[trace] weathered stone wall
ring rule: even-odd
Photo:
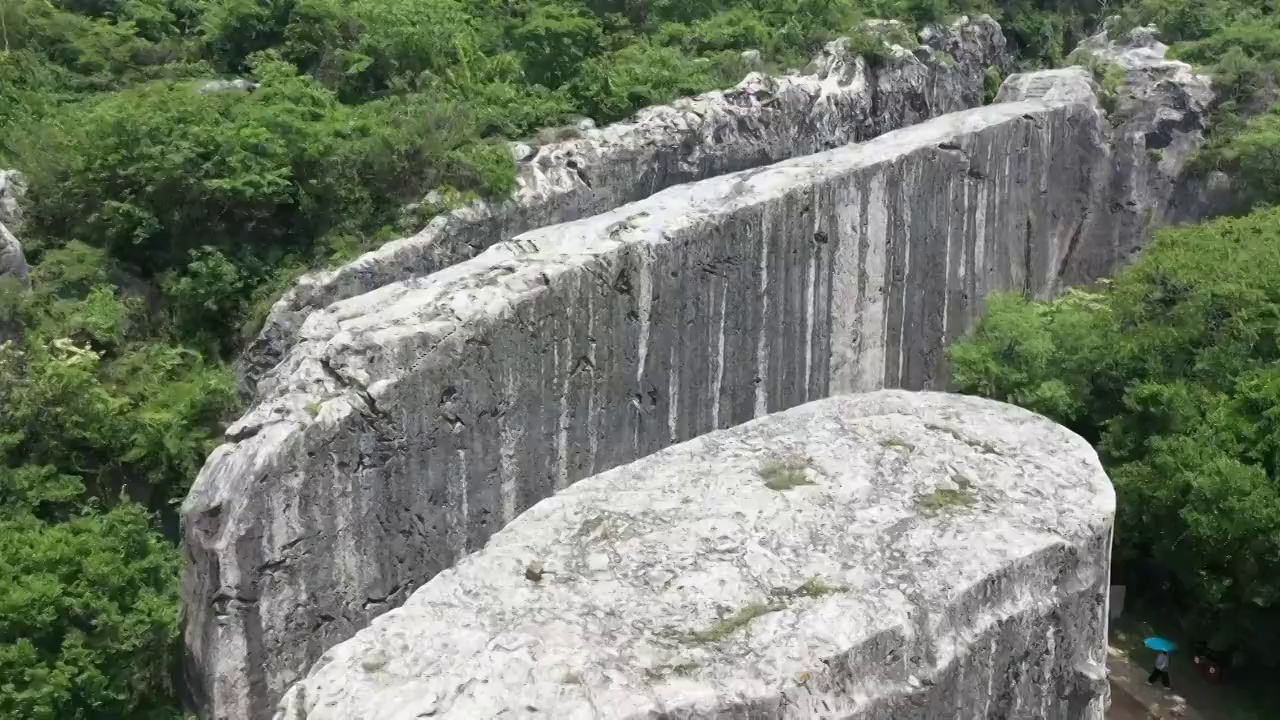
[[[911,49],[888,43],[888,57],[874,66],[848,52],[846,39],[829,44],[803,75],[777,78],[754,72],[732,90],[712,92],[639,112],[633,120],[585,132],[582,138],[535,147],[519,144],[512,146],[518,161],[518,190],[505,203],[475,203],[438,217],[417,235],[390,243],[335,270],[306,275],[274,305],[260,335],[246,350],[239,366],[242,397],[252,399],[258,378],[282,359],[296,341],[299,328],[312,311],[395,282],[426,275],[476,255],[488,247],[526,231],[607,211],[672,186],[763,165],[875,137],[888,131],[982,103],[984,72],[989,65],[1005,71],[1010,63],[999,24],[986,15],[959,19],[947,28],[929,27],[919,35],[923,44]]]
[[[1173,223],[1196,221],[1225,211],[1232,205],[1228,184],[1221,172],[1200,177],[1191,161],[1204,142],[1204,131],[1213,96],[1210,77],[1196,73],[1189,64],[1166,58],[1168,47],[1159,41],[1155,28],[1136,28],[1112,38],[1105,31],[1086,40],[1077,51],[1104,65],[1120,70],[1121,80],[1106,103],[1111,127],[1110,157],[1102,195],[1110,200],[1102,228],[1090,225],[1092,218],[1086,218],[1086,233],[1092,238],[1090,245],[1071,249],[1063,267],[1062,283],[1072,285],[1107,275],[1133,261],[1156,228]],[[1012,101],[1036,97],[1046,92],[1078,94],[1084,73],[1080,67],[1010,77],[1002,87],[996,101]],[[1105,230],[1110,239],[1098,236]]]
[[[182,588],[192,688],[209,718],[262,718],[276,699],[326,649],[352,635],[531,506],[575,481],[691,438],[834,393],[890,387],[933,388],[942,385],[943,344],[966,330],[987,292],[1011,289],[1048,292],[1069,246],[1089,243],[1080,226],[1097,204],[1095,175],[1107,159],[1104,125],[1092,102],[1032,100],[960,112],[856,145],[672,189],[600,216],[531,232],[458,265],[332,305],[310,316],[291,354],[259,385],[263,400],[235,425],[199,475],[183,510],[188,567]]]
[[[326,653],[308,677],[289,690],[276,720],[548,718],[607,720],[678,716],[690,720],[841,718],[856,720],[919,718],[1103,720],[1107,693],[1105,677],[1108,584],[1115,495],[1095,453],[1083,439],[1042,417],[1005,404],[956,395],[885,391],[822,400],[689,441],[576,484],[524,513],[480,551],[435,577],[399,608]]]

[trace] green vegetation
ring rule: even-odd
[[[31,181],[22,238],[33,266],[33,293],[0,287],[0,328],[24,328],[0,354],[0,715],[9,719],[177,717],[174,687],[177,505],[236,407],[227,363],[256,330],[270,302],[303,270],[340,261],[423,225],[434,212],[511,189],[515,172],[504,141],[543,137],[582,115],[607,124],[644,106],[736,82],[745,73],[741,50],[759,49],[768,69],[802,66],[822,43],[843,34],[875,64],[884,54],[872,32],[855,29],[864,17],[897,18],[911,25],[989,10],[1001,21],[1019,61],[1028,66],[1059,64],[1100,12],[1101,4],[958,0],[35,0],[0,1],[0,167],[18,167]],[[1267,111],[1280,54],[1280,23],[1270,5],[1253,0],[1136,0],[1114,7],[1126,24],[1157,22],[1184,58],[1211,68],[1225,90],[1202,166],[1240,176],[1250,206],[1263,207],[1280,196],[1280,111]],[[1195,601],[1223,616],[1257,588],[1251,567],[1205,571]],[[1044,365],[1043,376],[1004,388],[1025,402],[1071,405],[1079,389],[1061,367]],[[1002,320],[1041,316],[1010,301],[993,305],[984,333],[998,332]],[[1213,464],[1206,477],[1236,477],[1224,459],[1196,450],[1174,465]],[[1110,297],[1076,295],[1040,312],[1057,318],[1076,305],[1111,307]],[[806,483],[802,470],[779,466],[765,480],[780,490]],[[257,89],[204,91],[210,78],[251,78]],[[1184,542],[1169,550],[1135,543],[1127,554],[1206,553]],[[444,199],[407,217],[400,208],[434,190]],[[1270,469],[1237,473],[1266,498]],[[1268,520],[1245,513],[1228,517],[1227,527],[1265,528]],[[1233,498],[1225,479],[1197,507]],[[1186,523],[1213,528],[1217,516],[1205,509]],[[1224,359],[1224,372],[1243,379],[1245,361]],[[1242,530],[1223,530],[1215,549],[1240,541]],[[1104,411],[1089,405],[1098,425],[1130,410]],[[990,68],[983,89],[993,98],[1001,76]],[[1250,392],[1265,396],[1265,378],[1251,376]],[[1236,628],[1266,613],[1242,610]],[[1114,375],[1117,393],[1132,377]]]
[[[915,445],[899,437],[890,437],[879,442],[880,446],[887,449],[893,449],[898,451],[905,455],[914,451]]]
[[[800,457],[789,457],[785,458],[770,458],[763,463],[758,472],[767,488],[781,492],[803,486],[815,484],[806,478],[806,470],[811,466],[811,462],[808,458]]]
[[[964,476],[957,474],[952,479],[956,487],[940,487],[918,499],[918,505],[926,511],[939,512],[971,506],[977,502],[977,497],[972,488],[972,484]]]
[[[1146,588],[1171,616],[1183,619],[1187,633],[1224,650],[1242,649],[1252,665],[1275,668],[1280,662],[1280,210],[1273,207],[1244,216],[1162,231],[1137,263],[1094,292],[1073,291],[1052,302],[1034,303],[1015,297],[992,297],[971,339],[949,349],[954,380],[965,391],[1012,402],[1052,417],[1094,443],[1117,488],[1116,577],[1141,593]]]

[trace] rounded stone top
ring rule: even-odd
[[[1082,438],[1040,416],[1009,405],[960,395],[883,391],[817,401],[684,443],[580,482],[522,514],[478,552],[431,580],[400,607],[330,651],[287,693],[276,719],[638,718],[681,709],[696,718],[730,717],[727,708],[754,708],[773,703],[818,703],[842,717],[868,698],[928,684],[992,626],[1073,592],[1105,586],[1115,495],[1094,451]]]

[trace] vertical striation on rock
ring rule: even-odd
[[[672,716],[692,720],[838,718],[865,720],[916,718],[1103,720],[1107,696],[1105,676],[1109,568],[1116,496],[1092,448],[1083,439],[1047,419],[1010,405],[960,395],[882,391],[822,400],[697,438],[588,479],[534,506],[492,538],[484,549],[436,576],[404,603],[325,655],[286,695],[275,720],[389,720],[393,718],[623,720]]]
[[[1060,285],[1073,285],[1107,275],[1135,259],[1155,228],[1172,223],[1194,221],[1225,210],[1229,200],[1221,172],[1206,178],[1196,176],[1191,161],[1204,142],[1206,115],[1214,98],[1209,77],[1195,73],[1189,64],[1165,58],[1168,47],[1159,41],[1156,29],[1139,27],[1112,38],[1105,31],[1087,39],[1076,52],[1092,57],[1093,63],[1118,70],[1122,79],[1111,100],[1108,178],[1098,186],[1100,212],[1082,219],[1082,235],[1094,239],[1088,246],[1074,245],[1061,267]],[[1021,100],[1060,94],[1080,95],[1084,84],[1093,84],[1082,67],[1015,75],[1006,80],[996,102]]]
[[[463,263],[337,303],[309,316],[291,353],[260,384],[261,401],[234,426],[203,468],[184,506],[184,622],[191,684],[207,718],[264,718],[281,695],[326,649],[354,634],[535,503],[579,480],[691,438],[834,393],[891,387],[938,388],[943,386],[943,344],[964,332],[992,290],[1044,293],[1055,282],[1068,249],[1091,208],[1108,154],[1096,103],[1040,99],[956,113],[855,145],[675,188],[597,216],[524,234]]]
[[[419,234],[390,243],[337,269],[306,275],[274,305],[260,334],[246,350],[239,365],[241,394],[247,402],[254,396],[257,380],[285,356],[310,312],[386,285],[427,274],[474,256],[494,244],[532,229],[587,217],[641,199],[669,187],[829,149],[981,103],[984,71],[990,65],[1004,70],[1010,64],[1000,26],[987,15],[963,17],[946,28],[930,27],[920,34],[925,44],[915,49],[890,45],[888,58],[875,65],[849,53],[847,38],[829,44],[802,76],[775,78],[754,71],[732,90],[712,92],[641,111],[630,121],[584,132],[583,138],[536,147],[520,146],[516,192],[505,202],[471,204],[436,218]]]

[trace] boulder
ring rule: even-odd
[[[260,83],[241,78],[237,78],[230,80],[222,79],[210,80],[203,83],[196,88],[197,94],[203,94],[211,92],[227,92],[231,91],[240,92],[251,92],[260,87]]]
[[[26,178],[18,170],[0,170],[0,281],[7,279],[15,281],[25,290],[30,290],[29,268],[17,233],[21,232],[23,222],[22,201],[27,188]],[[7,331],[0,331],[0,335],[12,334],[11,328]]]
[[[609,720],[667,717],[691,720],[768,719],[1034,718],[1038,720],[1103,720],[1108,693],[1105,673],[1108,588],[1116,495],[1093,450],[1083,439],[1042,417],[1008,405],[964,396],[883,391],[822,400],[706,435],[578,483],[525,512],[479,551],[436,576],[401,606],[329,652],[286,695],[275,720],[520,719]]]
[[[25,176],[17,170],[7,169],[0,169],[0,224],[8,227],[11,232],[16,234],[22,232],[23,216],[22,201],[25,196],[28,184]]]
[[[29,274],[29,268],[20,241],[4,224],[0,224],[0,281],[10,280],[15,281],[24,290],[29,290],[31,286]]]

